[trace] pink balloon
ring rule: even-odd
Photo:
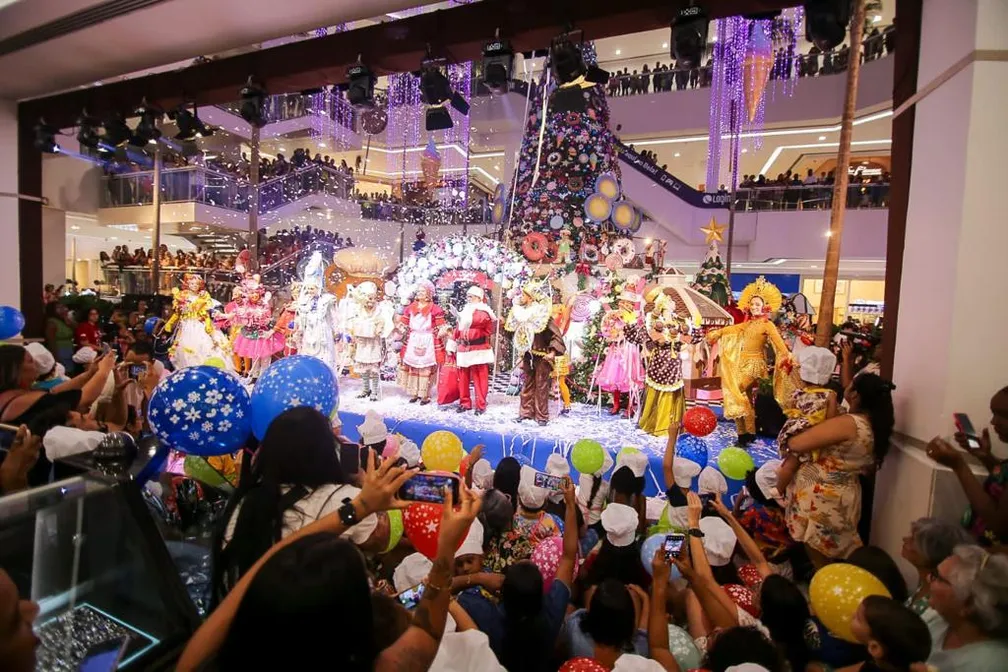
[[[386,444],[383,450],[382,455],[383,458],[388,458],[398,450],[400,445],[400,440],[398,434],[389,434],[386,438]]]
[[[563,541],[561,536],[554,535],[539,542],[534,549],[530,560],[535,564],[542,574],[544,591],[548,591],[556,575],[563,552]]]

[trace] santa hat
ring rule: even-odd
[[[485,294],[482,288],[477,285],[472,285],[466,292],[467,296],[475,297],[479,299],[481,302],[485,300]]]

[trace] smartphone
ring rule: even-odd
[[[143,375],[146,370],[146,366],[143,364],[131,364],[128,368],[128,377],[134,380],[138,380]]]
[[[397,595],[398,601],[408,610],[413,611],[418,605],[424,592],[425,585],[420,583],[405,590]]]
[[[438,503],[443,503],[445,499],[445,487],[451,487],[453,500],[457,503],[459,495],[459,479],[455,474],[426,472],[428,473],[418,473],[405,482],[398,493],[398,497],[403,500]]]
[[[958,431],[966,436],[968,445],[971,449],[975,450],[980,448],[979,437],[972,423],[967,414],[963,413],[954,413],[953,418]]]
[[[699,494],[699,498],[704,506],[706,507],[712,504],[712,503],[717,496],[715,493],[703,493]]]
[[[679,558],[681,553],[685,538],[685,534],[667,534],[663,546],[666,558]]]
[[[104,355],[110,352],[111,348],[109,344],[103,342],[101,345],[101,355]]]
[[[556,492],[563,491],[563,477],[552,475],[537,471],[534,476],[534,485],[537,487],[541,487]]]
[[[340,443],[340,464],[345,474],[352,474],[360,472],[362,447],[358,444],[354,443]]]
[[[129,636],[119,639],[112,639],[89,648],[78,668],[79,672],[112,672],[117,669],[122,660],[130,640]]]

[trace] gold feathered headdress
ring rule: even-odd
[[[756,280],[745,287],[741,293],[739,300],[739,307],[747,310],[752,298],[759,296],[767,306],[768,312],[778,312],[782,304],[782,295],[780,291],[776,286],[769,282],[761,275]]]

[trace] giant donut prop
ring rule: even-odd
[[[622,231],[629,231],[633,224],[635,209],[632,204],[622,199],[614,204],[611,215],[611,220],[616,227]]]
[[[597,223],[601,223],[610,217],[612,213],[612,202],[604,196],[598,193],[593,193],[584,201],[584,211],[587,218],[591,221]]]
[[[621,257],[624,265],[631,263],[635,254],[635,251],[633,243],[629,238],[622,238],[615,241],[612,246],[613,252]]]
[[[619,183],[614,174],[610,173],[603,173],[596,178],[595,187],[595,191],[603,196],[610,201],[614,201],[620,197],[620,188]]]
[[[558,259],[558,245],[550,239],[547,243],[545,252],[543,256],[543,261],[551,264],[556,263]]]
[[[531,262],[538,262],[542,260],[546,253],[548,248],[548,239],[541,233],[537,232],[533,232],[526,235],[522,243],[521,247],[523,255]]]

